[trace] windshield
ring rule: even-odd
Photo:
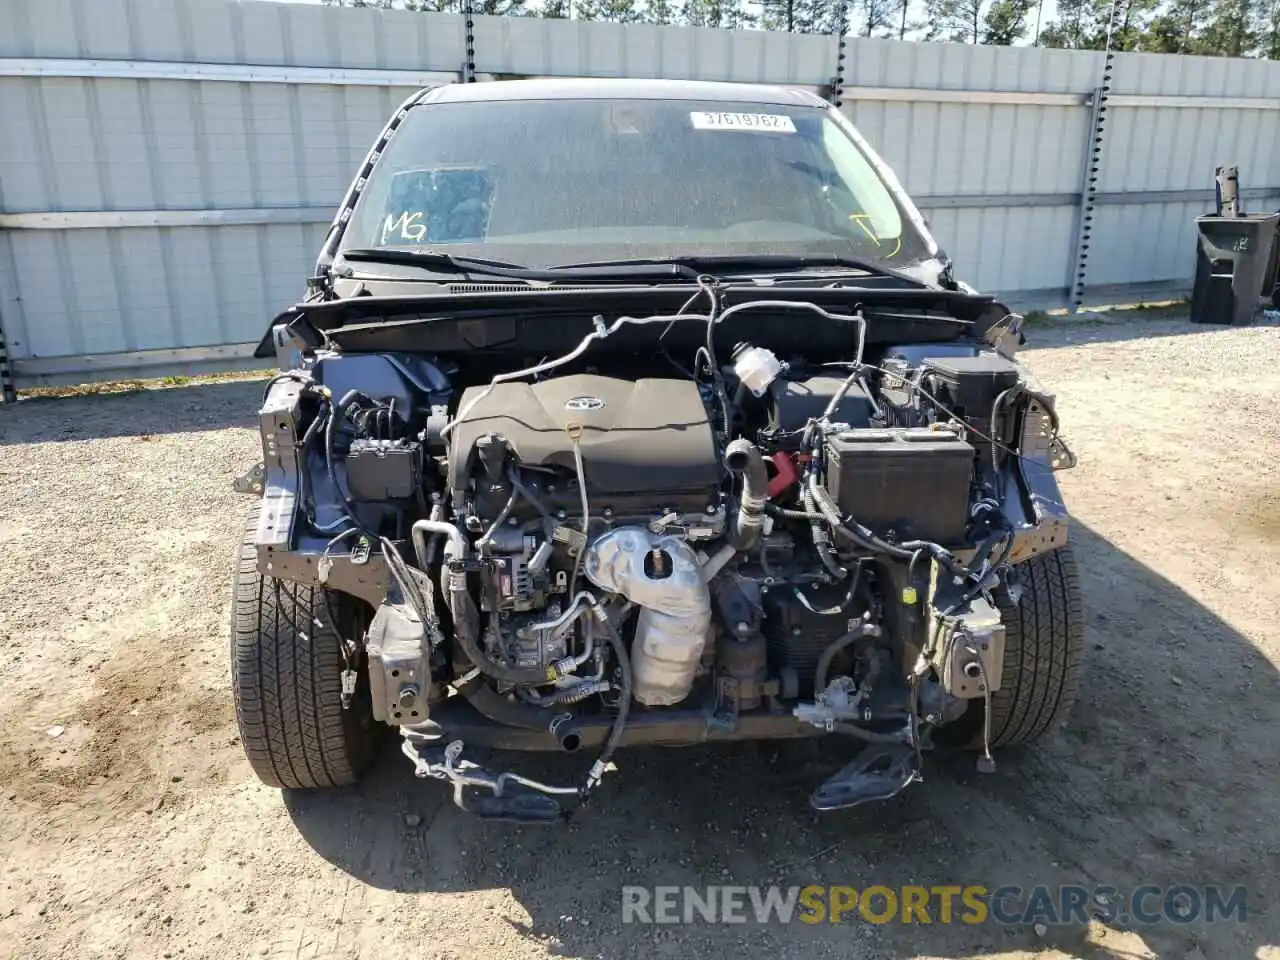
[[[498,259],[534,267],[598,260],[706,255],[837,254],[898,269],[931,256],[929,248],[862,151],[823,107],[711,101],[598,99],[465,102],[425,105],[410,110],[362,193],[339,248],[397,247],[442,249],[457,255]]]

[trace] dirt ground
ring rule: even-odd
[[[681,957],[1045,957],[1276,960],[1280,955],[1280,681],[1280,481],[1280,328],[1207,329],[1138,312],[1126,320],[1030,328],[1029,365],[1054,392],[1080,465],[1061,478],[1076,519],[1072,533],[1083,573],[1090,663],[1083,697],[1066,731],[1039,751],[1001,754],[996,776],[976,776],[969,758],[930,762],[924,783],[881,807],[818,817],[807,808],[807,792],[848,754],[843,743],[626,752],[587,816],[560,830],[486,826],[460,815],[437,783],[417,783],[392,744],[374,776],[356,790],[285,796],[252,780],[238,744],[229,690],[226,627],[231,552],[247,502],[231,493],[230,479],[258,457],[251,418],[260,383],[210,383],[120,395],[34,400],[0,410],[0,922],[0,956],[18,958]],[[1248,921],[1124,928],[1117,922],[1036,929],[954,925],[623,925],[619,902],[623,884],[927,884],[1246,885]],[[533,763],[565,775],[586,761],[568,756]]]

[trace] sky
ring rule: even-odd
[[[1041,15],[1042,26],[1047,25],[1052,19],[1056,10],[1056,0],[1043,0],[1043,9]],[[923,14],[923,0],[911,0],[908,16],[910,20],[919,20]],[[1018,45],[1030,45],[1034,28],[1034,20],[1035,16],[1034,11],[1029,20],[1027,38]],[[310,3],[317,3],[321,0],[279,0],[279,2]],[[859,30],[856,15],[850,29],[856,34]],[[750,9],[758,6],[757,0],[747,0],[746,6]]]

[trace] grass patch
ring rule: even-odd
[[[1033,311],[1023,314],[1027,323],[1040,327],[1066,327],[1090,325],[1098,326],[1142,320],[1172,320],[1187,319],[1189,304],[1185,299],[1145,302],[1135,304],[1107,305],[1083,309],[1078,314],[1070,314],[1064,309],[1045,311]]]
[[[274,371],[259,369],[189,376],[181,375],[170,375],[154,378],[131,378],[62,386],[33,387],[18,390],[19,400],[60,398],[127,394],[150,390],[157,390],[224,382],[261,380],[269,376]]]

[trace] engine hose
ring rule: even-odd
[[[950,551],[933,541],[915,540],[894,544],[884,540],[852,518],[847,522],[841,519],[837,506],[823,487],[816,476],[812,476],[808,487],[820,512],[837,536],[849,543],[875,553],[881,553],[898,560],[910,562],[918,551],[925,551],[952,574],[967,578],[973,576],[972,571],[961,565]]]
[[[765,508],[766,514],[775,518],[800,521],[809,522],[813,519],[813,515],[805,511],[779,507],[771,503],[766,503]]]
[[[509,700],[499,694],[484,682],[483,677],[474,677],[459,685],[458,690],[482,715],[505,725],[528,729],[548,730],[557,738],[562,748],[569,752],[576,749],[580,739],[577,732],[578,722],[572,714]],[[606,641],[617,656],[620,674],[618,712],[600,755],[593,764],[579,793],[584,800],[595,788],[606,771],[621,741],[629,713],[632,696],[632,667],[624,645],[611,624],[606,622]]]
[[[427,539],[428,535],[442,534],[446,536],[447,542],[444,553],[445,560],[464,560],[468,552],[467,541],[461,529],[454,524],[434,517],[430,519],[416,521],[411,527],[411,535],[419,567],[425,571],[429,568],[431,557]]]
[[[990,436],[994,441],[998,438],[1002,441],[1007,433],[1007,426],[1000,421],[1000,412],[1007,399],[1012,395],[1016,397],[1023,388],[1022,384],[1016,384],[1001,392],[993,402],[990,421]],[[1002,442],[991,442],[990,448],[992,471],[998,474],[1000,463],[1000,454],[1004,446]]]
[[[534,506],[545,520],[554,523],[554,519],[550,511],[537,495],[532,492],[521,480],[518,469],[512,465],[508,473],[508,478],[514,489],[518,491],[530,504]]]
[[[525,729],[550,731],[556,737],[562,749],[571,752],[577,748],[580,739],[577,733],[578,722],[572,714],[511,700],[501,695],[484,681],[484,677],[476,676],[459,685],[458,692],[482,714],[492,720],[503,725]]]
[[[438,552],[439,538],[433,535],[431,539],[427,544],[425,551],[425,556],[419,555],[418,560],[424,572],[428,572],[430,567],[434,565]],[[440,522],[444,515],[444,508],[438,494],[433,494],[433,505],[428,519],[434,522]],[[415,553],[417,553],[417,546],[415,542]]]
[[[629,713],[633,687],[632,665],[625,647],[612,622],[602,617],[607,642],[617,658],[620,676],[618,710],[609,736],[599,757],[593,765],[582,788],[581,795],[584,800],[599,783],[620,743]]]
[[[525,702],[535,706],[566,705],[578,703],[594,695],[608,692],[613,685],[607,680],[598,680],[585,680],[568,687],[558,688],[549,694],[536,696],[531,694],[524,695]]]
[[[870,537],[864,536],[855,528],[848,527],[840,516],[838,507],[815,476],[811,477],[806,490],[806,499],[811,500],[823,518],[835,533],[848,542],[863,548],[889,553],[896,556],[896,548],[888,544],[889,550],[881,551]],[[909,559],[911,553],[907,552],[903,559]]]
[[[308,426],[298,444],[299,449],[305,451],[309,446],[314,438],[323,426],[332,412],[332,402],[322,394],[319,394],[321,405],[316,415]]]
[[[833,606],[825,608],[816,608],[798,585],[792,587],[792,591],[797,601],[809,612],[818,616],[837,616],[845,612],[852,603],[859,585],[859,579],[855,575],[844,598]]]
[[[509,497],[497,516],[476,544],[478,552],[484,557],[488,557],[492,544],[492,539],[498,529],[504,524],[514,508],[517,501],[521,494],[519,486],[513,485]]]
[[[857,381],[870,405],[876,418],[883,419],[884,415],[884,411],[876,397],[865,375],[860,373]]]
[[[738,438],[727,445],[724,457],[725,466],[731,473],[742,476],[742,490],[734,528],[733,539],[734,546],[741,551],[749,550],[757,544],[763,532],[763,522],[768,493],[768,476],[761,453],[757,446],[744,438]]]
[[[815,475],[810,478],[808,491],[822,516],[838,536],[854,545],[879,553],[883,553],[900,560],[909,561],[915,550],[906,546],[894,545],[878,537],[868,529],[855,522],[851,526],[841,519],[837,506]],[[936,544],[920,544],[919,546],[926,549],[932,548],[939,549]]]
[[[838,653],[855,643],[872,635],[872,627],[868,624],[861,624],[832,642],[823,650],[815,670],[815,693],[820,693],[826,690],[828,683],[828,676],[832,662]]]
[[[329,416],[324,429],[324,449],[327,474],[347,518],[358,531],[375,541],[379,538],[377,532],[367,526],[360,520],[354,503],[339,483],[333,454],[335,424],[345,413],[345,408],[342,403],[336,406],[331,403]]]
[[[805,515],[810,525],[812,539],[822,564],[839,583],[847,576],[847,570],[841,567],[836,557],[830,536],[820,522],[822,518],[815,508],[814,497],[807,488],[804,492]]]
[[[830,421],[844,399],[855,382],[859,381],[863,376],[861,365],[856,365],[854,369],[841,384],[819,418],[820,421]]]

